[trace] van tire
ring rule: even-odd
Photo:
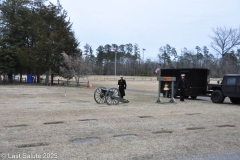
[[[213,103],[223,103],[224,99],[224,97],[221,91],[220,90],[217,90],[213,91],[211,95],[211,99]]]

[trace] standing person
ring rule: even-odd
[[[180,101],[184,101],[185,93],[185,89],[187,88],[187,84],[185,78],[185,74],[181,74],[181,78],[178,82],[178,88],[180,91]]]
[[[125,95],[125,90],[127,86],[126,82],[123,78],[123,76],[120,76],[120,80],[118,80],[118,84],[119,88],[120,96],[122,99]]]

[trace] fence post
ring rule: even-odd
[[[87,83],[87,88],[89,88],[89,80]]]
[[[58,87],[59,85],[59,78],[58,80]]]

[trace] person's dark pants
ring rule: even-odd
[[[184,101],[184,96],[180,96],[180,101]]]
[[[120,96],[122,99],[125,95],[125,93],[124,88],[119,88]]]
[[[182,89],[180,91],[180,101],[184,101],[185,95],[185,91],[186,90]]]

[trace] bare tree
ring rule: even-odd
[[[90,65],[91,65],[89,57],[87,57],[83,58],[81,53],[73,57],[69,55],[68,55],[64,52],[62,53],[61,53],[63,57],[63,62],[64,66],[60,67],[60,72],[62,76],[66,78],[70,78],[74,77],[76,81],[76,85],[79,86],[79,79],[82,77],[86,77],[91,72],[90,69],[91,68]]]
[[[239,29],[235,29],[231,28],[227,29],[226,27],[221,28],[219,27],[215,29],[213,29],[213,31],[214,35],[209,37],[212,38],[213,42],[211,43],[211,47],[218,53],[223,57],[224,57],[224,55],[230,51],[230,50],[238,45],[240,45],[240,27]]]

